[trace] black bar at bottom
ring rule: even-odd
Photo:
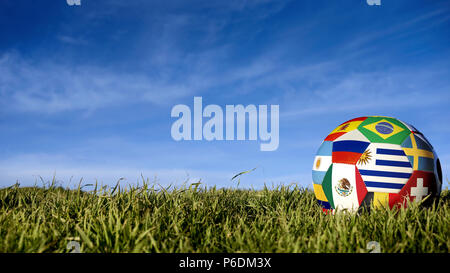
[[[397,267],[403,271],[421,261],[431,269],[436,265],[441,264],[445,259],[450,257],[449,253],[439,254],[387,254],[383,253],[349,254],[312,254],[276,253],[215,253],[205,254],[201,253],[153,254],[96,254],[75,253],[71,254],[0,254],[0,263],[14,270],[29,266],[34,270],[41,268],[45,270],[51,268],[65,270],[85,271],[113,269],[128,272],[133,269],[139,269],[139,272],[294,272],[308,271],[321,272],[328,270],[345,269],[367,270],[367,268],[392,270]]]

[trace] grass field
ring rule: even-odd
[[[254,190],[205,188],[198,184],[176,189],[172,188],[166,189],[147,185],[123,190],[119,187],[95,189],[93,185],[90,191],[64,189],[56,186],[22,188],[15,186],[0,190],[0,252],[70,252],[66,246],[72,240],[79,244],[81,252],[290,252],[369,252],[366,245],[372,241],[379,242],[381,252],[450,252],[450,194],[448,190],[443,191],[441,198],[430,207],[424,208],[413,204],[407,209],[392,211],[383,209],[352,215],[347,214],[325,215],[317,204],[312,191],[294,186],[289,187],[283,186]]]

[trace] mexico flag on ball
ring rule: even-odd
[[[343,210],[356,211],[360,205],[367,193],[367,190],[360,174],[355,165],[337,163],[333,163],[328,170],[324,178],[322,185],[324,193],[329,203],[331,208],[338,210]]]

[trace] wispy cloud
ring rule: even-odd
[[[139,74],[126,74],[91,66],[79,66],[71,67],[67,65],[51,63],[35,64],[26,60],[15,54],[4,54],[0,59],[0,90],[1,102],[3,110],[53,113],[70,110],[90,110],[107,106],[133,103],[139,101],[146,101],[151,103],[160,104],[172,99],[188,94],[190,90],[195,90],[195,86],[190,83],[173,83],[160,79],[153,78],[143,73]]]
[[[89,44],[87,40],[86,39],[74,37],[66,35],[59,35],[57,38],[62,42],[68,44],[79,46],[80,45],[87,45]]]
[[[389,27],[379,27],[379,30],[373,30],[369,32],[361,33],[353,40],[346,44],[345,49],[352,50],[367,46],[372,46],[369,44],[376,42],[381,39],[385,39],[391,37],[399,38],[412,33],[416,33],[420,31],[424,31],[431,28],[439,25],[448,21],[449,17],[444,15],[448,14],[448,9],[441,9],[443,8],[429,11],[414,18],[403,21]],[[426,24],[422,23],[426,22]]]
[[[352,111],[360,112],[373,111],[378,112],[405,109],[410,109],[428,107],[434,105],[439,105],[450,102],[450,96],[448,92],[448,84],[447,80],[443,80],[450,72],[446,67],[439,64],[431,68],[429,67],[418,67],[414,68],[398,67],[384,71],[351,73],[345,74],[340,77],[334,77],[332,71],[325,72],[322,76],[315,79],[315,86],[308,93],[308,100],[304,101],[301,94],[295,94],[291,99],[300,103],[296,105],[302,109],[293,109],[283,112],[280,116],[288,118],[297,118],[303,116],[317,115],[323,113],[328,113],[331,109],[334,113],[345,111],[349,112]],[[328,79],[323,81],[320,78]]]

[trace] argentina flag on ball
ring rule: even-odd
[[[361,156],[357,163],[358,168],[368,191],[371,192],[375,192],[398,193],[406,183],[410,177],[413,171],[411,164],[408,158],[400,145],[383,143],[372,143]]]
[[[314,160],[312,176],[314,185],[315,184],[322,184],[322,182],[324,178],[326,172],[330,166],[332,161],[332,148],[333,142],[331,141],[324,141],[320,147],[318,151]]]

